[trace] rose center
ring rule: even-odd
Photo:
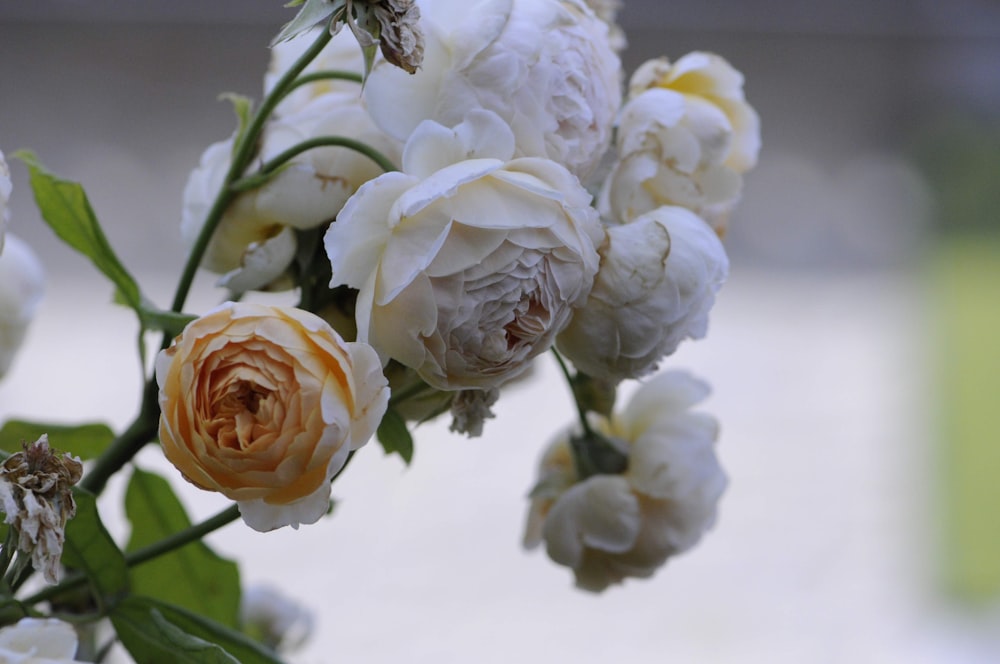
[[[533,293],[528,299],[522,301],[514,311],[514,319],[503,328],[506,333],[508,351],[512,351],[520,343],[533,344],[545,331],[545,319],[547,312]]]
[[[249,381],[241,380],[236,382],[226,395],[221,399],[217,409],[218,414],[224,416],[235,416],[242,412],[247,411],[252,414],[257,414],[261,400],[268,398],[271,392]]]

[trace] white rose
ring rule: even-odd
[[[576,310],[570,324],[557,339],[559,349],[582,373],[613,381],[638,377],[653,371],[660,359],[673,353],[684,338],[703,338],[707,332],[708,314],[728,273],[728,260],[722,243],[709,226],[694,213],[679,207],[660,207],[627,224],[609,227],[607,243],[600,248],[601,266],[586,304]]]
[[[29,325],[42,299],[44,282],[44,271],[38,258],[28,245],[14,235],[7,235],[5,248],[0,255],[0,377],[5,375],[23,341]]]
[[[0,150],[0,253],[2,253],[4,246],[4,239],[7,226],[9,222],[9,211],[8,204],[12,189],[9,168],[4,158],[3,152]]]
[[[666,372],[640,387],[624,411],[609,421],[596,422],[606,433],[627,448],[628,466],[624,474],[596,474],[580,482],[573,463],[567,434],[555,441],[541,461],[539,486],[533,493],[525,536],[525,545],[532,548],[544,541],[550,558],[573,569],[578,587],[598,592],[629,577],[644,578],[651,576],[668,558],[692,548],[715,522],[717,503],[728,482],[713,452],[718,429],[715,418],[688,410],[707,396],[709,386],[683,372]]]
[[[416,130],[404,150],[403,172],[387,173],[361,187],[326,234],[326,248],[332,264],[332,286],[344,284],[360,290],[356,308],[358,338],[373,345],[385,361],[390,357],[416,370],[429,385],[446,390],[493,388],[525,371],[531,359],[548,349],[571,316],[572,307],[585,301],[600,260],[595,247],[604,236],[595,211],[588,205],[590,196],[565,168],[545,158],[509,159],[514,152],[512,131],[495,114],[478,110],[453,130],[429,121]]]
[[[544,156],[558,162],[582,179],[593,170],[609,145],[615,115],[621,103],[621,65],[608,40],[608,27],[579,0],[480,0],[471,4],[463,0],[420,0],[421,24],[426,37],[422,68],[413,76],[383,61],[376,64],[366,85],[365,96],[374,120],[389,134],[403,140],[424,120],[433,120],[446,126],[456,126],[471,109],[483,108],[495,112],[512,127],[516,140],[516,156]]]
[[[609,40],[613,48],[617,53],[621,53],[627,46],[627,42],[625,33],[621,26],[617,24],[617,14],[622,8],[623,4],[623,0],[586,0],[586,3],[594,13],[608,25],[609,29]]]
[[[203,268],[224,275],[218,284],[236,292],[278,286],[275,281],[281,277],[294,259],[296,248],[294,229],[305,230],[319,226],[335,217],[347,199],[362,183],[382,173],[382,169],[366,156],[346,147],[327,146],[315,148],[298,155],[276,176],[261,187],[239,195],[220,222],[203,258]],[[330,135],[346,136],[369,144],[397,162],[402,146],[376,128],[358,99],[329,94],[313,100],[296,113],[272,121],[265,130],[260,161],[267,161],[296,144],[315,137]],[[182,236],[189,245],[194,244],[230,166],[232,143],[231,139],[210,146],[202,156],[201,163],[191,174],[185,189],[181,228]]]
[[[280,652],[289,652],[303,645],[310,637],[314,628],[314,616],[309,610],[271,586],[258,584],[250,586],[242,592],[240,612],[244,631],[273,650]]]
[[[719,232],[724,229],[729,215],[739,199],[742,185],[741,175],[726,164],[734,133],[728,118],[719,108],[699,98],[690,97],[672,90],[652,88],[631,99],[622,110],[617,137],[618,158],[602,187],[599,204],[603,216],[618,222],[627,222],[662,205],[676,205],[688,208],[700,215]]]
[[[78,643],[78,638],[73,626],[58,619],[23,618],[15,624],[0,628],[0,662],[7,664],[74,664]]]
[[[724,59],[716,54],[704,52],[691,52],[672,64],[665,57],[644,62],[634,73],[629,84],[629,99],[635,98],[647,89],[662,88],[682,93],[686,98],[700,100],[716,107],[724,113],[734,133],[723,162],[738,173],[744,173],[755,165],[761,145],[759,116],[746,100],[743,88],[744,76]]]
[[[361,75],[364,70],[364,60],[360,46],[351,31],[342,29],[305,68],[301,75],[306,75],[322,71],[344,71]],[[277,106],[275,112],[279,116],[293,114],[301,110],[313,100],[331,93],[355,100],[361,99],[362,88],[358,82],[341,79],[324,79],[298,87],[288,94]],[[269,65],[264,81],[264,93],[269,93],[280,78],[318,37],[319,29],[314,29],[273,46]]]

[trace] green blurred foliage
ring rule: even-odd
[[[935,222],[939,228],[947,232],[1000,233],[1000,118],[995,116],[979,117],[972,115],[942,115],[935,118],[917,132],[913,143],[914,161],[930,183],[937,206]]]

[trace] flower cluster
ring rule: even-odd
[[[643,63],[627,83],[619,55],[625,45],[616,0],[477,0],[472,8],[458,0],[307,0],[275,42],[259,105],[230,94],[240,122],[231,137],[207,146],[183,189],[180,234],[191,250],[169,310],[154,305],[112,251],[80,186],[49,174],[30,153],[22,153],[43,218],[114,283],[118,301],[136,312],[146,381],[137,419],[99,453],[84,478],[79,460],[52,455],[45,437],[0,465],[0,498],[12,534],[0,562],[0,600],[17,592],[30,571],[9,565],[12,535],[47,581],[55,584],[76,490],[87,514],[72,556],[123,645],[141,662],[172,656],[177,644],[202,653],[206,633],[239,654],[259,652],[229,630],[208,628],[166,601],[131,593],[135,565],[167,553],[238,517],[259,532],[314,523],[330,511],[331,484],[370,438],[410,462],[415,425],[450,413],[452,432],[483,436],[497,400],[547,352],[563,368],[580,420],[555,439],[542,458],[530,502],[525,542],[573,571],[578,587],[597,592],[630,577],[648,578],[670,557],[692,548],[713,524],[727,479],[715,455],[718,423],[692,408],[710,393],[706,383],[678,370],[655,373],[686,339],[701,339],[730,266],[722,239],[760,146],[759,119],[744,97],[742,75],[719,56],[701,52]],[[191,526],[166,480],[134,468],[126,500],[135,543],[151,540],[141,502],[182,531],[125,554],[96,517],[94,496],[147,444],[156,441],[184,480],[236,503],[204,524]],[[38,302],[42,273],[30,251],[6,231],[11,178],[0,153],[0,377],[6,371]],[[243,629],[270,649],[292,648],[312,627],[308,613],[268,592],[245,594]],[[0,650],[54,658],[71,656],[69,635],[61,624],[23,622],[0,633]],[[184,309],[198,267],[216,273],[226,301],[201,315]],[[66,584],[27,598],[25,604],[68,601]],[[624,407],[615,408],[616,389],[627,380],[643,380]],[[162,332],[162,344],[150,369],[145,347],[147,332]],[[58,647],[36,647],[31,640],[51,631]],[[292,301],[262,303],[263,290]],[[238,622],[235,610],[213,618]]]
[[[506,384],[526,372],[537,357],[554,348],[573,364],[579,381],[599,382],[612,390],[620,381],[650,376],[684,340],[705,337],[711,308],[729,270],[722,237],[741,191],[743,174],[757,162],[760,120],[744,96],[742,75],[718,55],[696,52],[671,62],[662,57],[642,64],[625,87],[619,55],[625,40],[614,19],[619,4],[576,0],[483,0],[469,13],[452,0],[419,0],[399,5],[418,66],[401,65],[391,56],[371,64],[365,50],[376,33],[386,34],[373,17],[388,9],[377,2],[343,18],[352,31],[341,30],[303,65],[301,60],[323,31],[306,31],[276,45],[264,88],[273,94],[297,65],[308,83],[291,85],[262,130],[256,158],[237,174],[234,199],[220,218],[201,264],[223,275],[219,283],[233,291],[296,288],[342,336],[375,349],[395,395],[391,416],[420,422],[450,411],[453,430],[479,436]],[[622,463],[575,474],[564,498],[547,494],[551,509],[533,508],[535,531],[567,534],[587,511],[605,512],[592,487],[619,485],[638,473],[645,443],[617,452]],[[185,189],[184,235],[193,244],[201,233],[220,186],[230,177],[239,134],[208,149]],[[628,527],[648,556],[646,565],[599,563],[609,581],[644,574],[694,540],[663,542],[666,515],[654,510]],[[690,468],[690,481],[700,485],[670,496],[673,513],[712,513],[722,485],[714,473]],[[202,433],[168,432],[167,457],[179,463],[178,447],[216,463],[211,445],[176,442],[213,439],[215,428]],[[601,588],[589,566],[594,554],[572,553],[552,539],[548,550],[555,560],[576,569],[582,587]],[[209,481],[184,464],[185,477],[237,499],[251,490],[239,479]],[[304,245],[322,231],[323,261],[302,260]],[[358,151],[337,138],[344,134],[359,139],[383,157]],[[328,282],[307,299],[315,274],[328,270]],[[629,504],[651,506],[664,492],[656,489]],[[165,421],[178,416],[170,397],[161,395]],[[613,448],[614,441],[595,433],[588,445]],[[297,520],[247,521],[256,527],[295,524]],[[661,441],[666,459],[684,442]],[[214,421],[207,410],[183,421]],[[709,444],[698,461],[716,463]],[[244,410],[257,405],[256,396],[241,398]],[[690,528],[700,534],[711,518]],[[253,386],[252,395],[277,392]],[[693,495],[705,504],[684,506]],[[581,403],[582,409],[610,413]]]

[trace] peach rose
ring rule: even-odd
[[[345,342],[328,324],[315,315],[295,308],[228,302],[189,324],[171,347],[161,352],[156,360],[156,375],[160,390],[160,438],[165,455],[189,481],[203,489],[217,491],[237,502],[244,521],[258,531],[316,522],[328,510],[331,478],[344,466],[349,452],[358,449],[373,435],[385,411],[389,393],[376,352],[366,344]]]

